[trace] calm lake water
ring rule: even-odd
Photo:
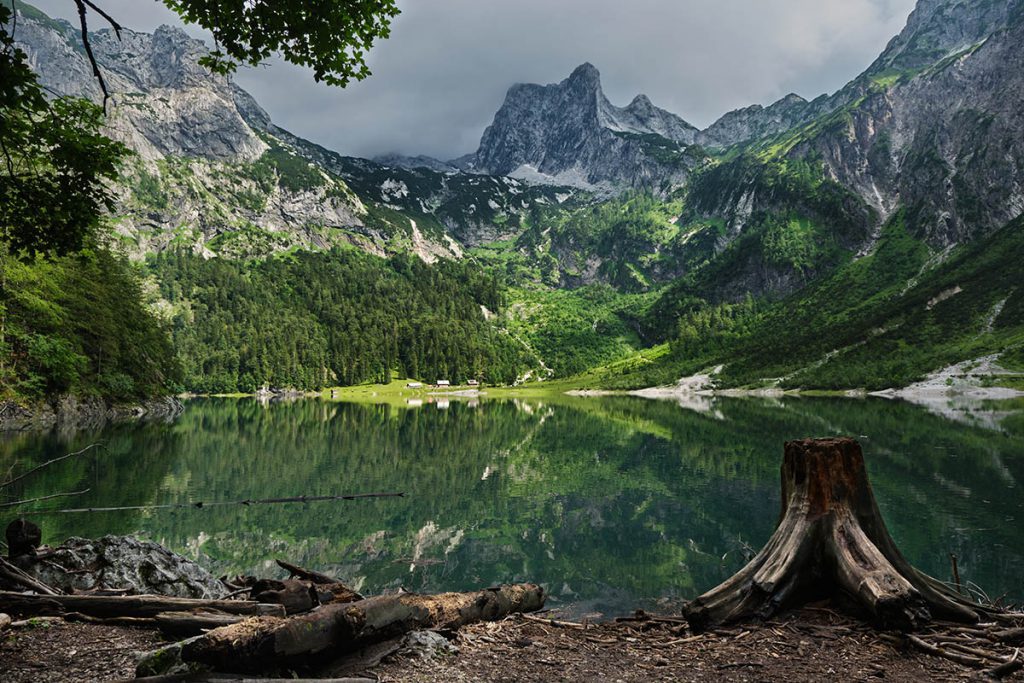
[[[275,574],[274,557],[340,576],[369,594],[402,586],[410,590],[465,590],[524,579],[543,583],[551,592],[550,604],[570,615],[618,615],[639,607],[668,610],[728,577],[771,535],[780,508],[778,475],[784,439],[847,434],[861,439],[879,505],[898,544],[911,561],[926,572],[948,581],[951,553],[958,555],[961,575],[993,596],[1024,597],[1024,402],[993,404],[977,416],[953,411],[955,420],[900,401],[835,399],[716,399],[689,406],[625,397],[428,403],[417,407],[303,401],[262,405],[253,400],[194,400],[175,423],[123,425],[89,433],[8,436],[0,442],[0,464],[40,462],[101,439],[107,449],[51,467],[11,494],[21,496],[90,488],[86,495],[46,503],[50,512],[32,512],[51,544],[71,535],[136,534],[159,541],[221,573]],[[400,490],[406,497],[357,501],[74,514],[51,512],[62,507],[134,505]]]

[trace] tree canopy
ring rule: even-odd
[[[69,98],[47,99],[27,61],[26,54],[15,46],[13,36],[6,28],[12,11],[0,5],[0,177],[0,243],[12,252],[29,254],[52,251],[62,254],[80,250],[95,232],[104,211],[112,207],[112,197],[108,182],[116,179],[118,165],[127,148],[101,135],[102,109],[86,101]]]
[[[342,87],[353,79],[361,80],[371,74],[364,58],[376,39],[389,37],[391,19],[400,14],[394,0],[161,0],[186,22],[199,25],[212,32],[217,48],[200,61],[217,73],[231,73],[240,63],[256,65],[277,52],[288,62],[312,68],[315,80]]]

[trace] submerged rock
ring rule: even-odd
[[[98,539],[70,538],[46,556],[29,562],[22,568],[39,580],[64,591],[102,589],[127,590],[134,593],[151,594],[190,598],[217,599],[225,596],[228,591],[214,576],[197,564],[153,542],[139,540],[131,537],[109,535]]]

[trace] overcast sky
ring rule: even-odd
[[[343,90],[315,83],[310,72],[278,61],[241,72],[235,78],[269,113],[277,125],[341,153],[365,156],[394,152],[452,158],[474,150],[482,132],[513,82],[560,82],[581,62],[589,61],[600,69],[605,92],[614,104],[624,105],[642,91],[656,104],[702,128],[727,111],[754,103],[767,104],[793,91],[809,99],[837,89],[865,68],[903,26],[915,0],[398,0],[403,13],[395,20],[391,37],[374,48],[369,61],[374,75]],[[165,22],[180,25],[175,15],[155,0],[100,0],[96,1],[128,27],[146,32]],[[28,0],[48,13],[74,20],[72,0]]]

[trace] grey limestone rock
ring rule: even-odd
[[[56,548],[45,560],[32,562],[23,567],[37,579],[62,590],[123,589],[140,594],[156,594],[177,597],[211,599],[221,598],[227,594],[227,589],[207,571],[192,561],[168,550],[159,544],[126,536],[109,535],[98,539],[70,538]]]

